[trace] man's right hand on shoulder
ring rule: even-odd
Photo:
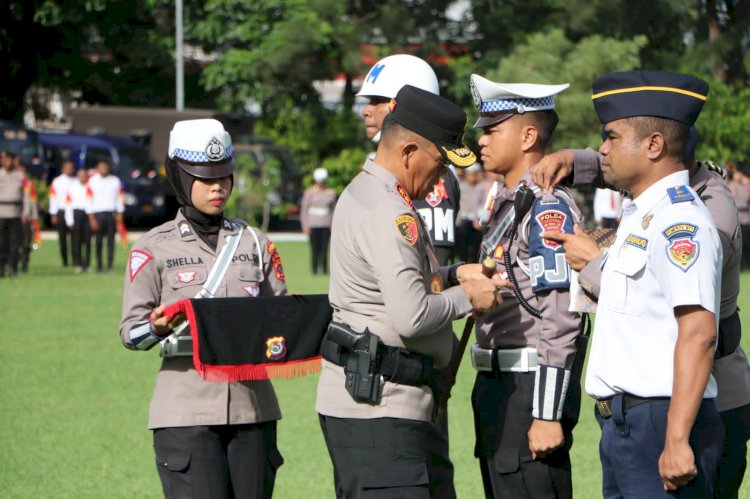
[[[573,171],[574,157],[573,151],[569,149],[564,149],[546,155],[535,165],[530,168],[533,182],[545,191],[550,191]]]

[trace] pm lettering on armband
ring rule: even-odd
[[[545,258],[540,255],[529,258],[529,274],[533,291],[536,292],[548,288],[557,288],[566,287],[569,283],[569,274],[568,267],[564,253],[556,253],[554,256],[554,268],[545,268]]]

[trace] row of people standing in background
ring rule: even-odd
[[[65,268],[69,265],[69,239],[72,251],[72,262],[77,273],[90,270],[91,236],[95,234],[96,262],[96,270],[100,272],[112,270],[115,250],[115,236],[118,225],[123,223],[124,202],[122,185],[119,178],[110,174],[110,164],[105,161],[100,161],[91,176],[85,169],[81,168],[76,171],[73,162],[68,160],[62,164],[62,174],[54,179],[50,187],[49,200],[49,212],[52,224],[58,232],[62,263]],[[105,239],[107,247],[106,262],[103,253]]]

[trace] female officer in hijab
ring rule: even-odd
[[[157,467],[165,496],[169,498],[198,497],[211,498],[232,497],[269,498],[272,494],[276,470],[284,461],[276,446],[276,421],[282,416],[270,381],[205,382],[194,369],[189,328],[180,315],[170,322],[163,314],[164,306],[186,298],[275,296],[286,294],[283,269],[274,244],[258,230],[239,220],[225,218],[223,211],[233,186],[232,174],[235,169],[230,136],[216,119],[178,121],[171,132],[166,174],[181,206],[175,218],[140,237],[131,251],[126,273],[120,334],[125,347],[134,350],[147,350],[161,342],[162,364],[151,401],[148,428],[152,430]]]

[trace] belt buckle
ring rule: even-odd
[[[610,400],[596,400],[595,405],[598,412],[602,418],[608,418],[612,416],[610,405]]]

